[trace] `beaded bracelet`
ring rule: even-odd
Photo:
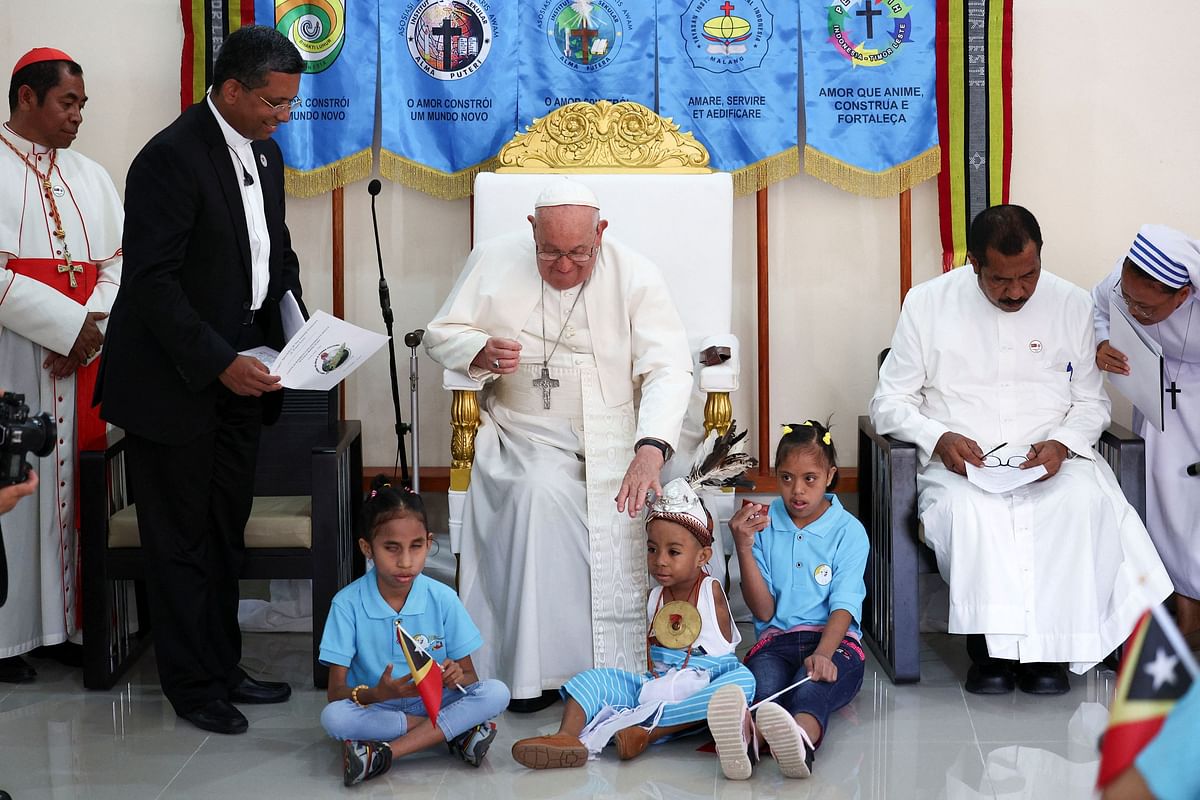
[[[351,692],[351,700],[357,705],[361,707],[366,707],[367,704],[360,701],[358,695],[361,690],[369,688],[366,684],[360,684],[353,688]]]

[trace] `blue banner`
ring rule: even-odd
[[[673,118],[682,130],[692,132],[709,149],[712,167],[733,173],[737,194],[743,194],[798,172],[798,11],[792,0],[658,0],[660,115]]]
[[[516,116],[517,30],[517,3],[510,0],[412,0],[383,3],[380,12],[380,39],[382,100],[381,171],[385,177],[447,199],[469,196],[473,177],[514,133]]]
[[[655,29],[653,12],[645,9],[652,4],[640,0],[524,0],[520,4],[520,42],[518,116],[520,132],[535,119],[571,102],[605,100],[616,102],[630,100],[654,108]]]
[[[301,104],[292,110],[289,123],[280,127],[274,136],[282,150],[286,166],[285,181],[288,193],[301,196],[314,196],[369,176],[372,164],[371,149],[374,129],[378,34],[378,0],[255,0],[255,19],[258,24],[272,25],[296,45],[305,62],[298,95]]]
[[[802,16],[806,129],[805,171],[850,192],[879,197],[892,196],[936,175],[940,169],[936,109],[935,0],[855,0],[848,2],[801,0]]]

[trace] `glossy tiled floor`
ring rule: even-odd
[[[18,800],[38,798],[235,798],[386,797],[459,798],[640,797],[665,800],[700,798],[1042,798],[1090,798],[1097,766],[1096,741],[1104,726],[1112,672],[1073,677],[1072,692],[1060,698],[1036,699],[1021,694],[989,698],[966,695],[959,684],[967,666],[960,639],[927,634],[922,683],[897,688],[871,662],[859,697],[835,717],[810,781],[786,781],[768,758],[748,782],[726,782],[714,755],[696,750],[704,741],[695,738],[654,747],[634,762],[619,763],[611,751],[582,769],[538,773],[522,769],[508,754],[513,740],[556,728],[560,705],[530,716],[503,715],[497,740],[483,767],[475,770],[437,750],[398,761],[388,775],[349,791],[341,786],[338,745],[324,736],[317,720],[325,695],[312,688],[308,664],[309,638],[304,634],[247,634],[245,666],[265,677],[290,680],[296,692],[288,704],[243,708],[252,725],[248,734],[231,737],[207,734],[176,718],[159,693],[152,655],[145,655],[117,689],[106,693],[83,690],[79,672],[48,661],[37,661],[38,681],[18,686],[0,684],[0,785]]]

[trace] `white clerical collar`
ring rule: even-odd
[[[206,93],[206,101],[215,118],[221,130],[223,136],[228,146],[236,150],[244,150],[250,147],[252,141],[235,130],[223,117],[213,102],[210,93]]]
[[[48,152],[54,148],[38,144],[27,139],[14,131],[7,122],[3,124],[5,137],[15,146],[19,149],[24,149],[36,153],[44,153]]]

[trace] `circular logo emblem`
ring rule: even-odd
[[[713,72],[739,72],[759,67],[767,53],[773,26],[773,17],[761,0],[692,0],[680,19],[688,54],[694,66]]]
[[[492,43],[492,26],[485,8],[474,0],[420,0],[409,16],[404,33],[406,37],[410,56],[425,73],[438,80],[456,80],[469,76],[483,64],[489,54]]]
[[[1040,340],[1034,339],[1029,344],[1029,350],[1033,353],[1039,353],[1043,350],[1043,345]]]
[[[832,571],[830,566],[826,564],[821,564],[814,569],[814,578],[817,583],[822,586],[828,585],[832,579]]]
[[[65,191],[63,187],[59,185],[54,185],[51,191],[53,195],[57,198],[61,198],[65,195]]]
[[[275,0],[276,29],[296,46],[305,63],[304,74],[320,73],[331,66],[339,56],[345,42],[345,9],[343,0]]]
[[[614,8],[610,0],[555,0],[543,10],[544,28],[548,43],[560,63],[572,69],[582,71],[598,71],[614,60],[620,50],[624,33],[621,14]]]
[[[350,354],[350,350],[343,343],[325,348],[317,354],[314,365],[317,371],[322,374],[327,374],[333,372],[346,361]]]
[[[903,44],[911,42],[912,21],[910,12],[911,6],[897,0],[858,0],[854,2],[838,2],[827,6],[827,26],[830,42],[840,54],[857,66],[872,67],[881,66],[900,51]]]

